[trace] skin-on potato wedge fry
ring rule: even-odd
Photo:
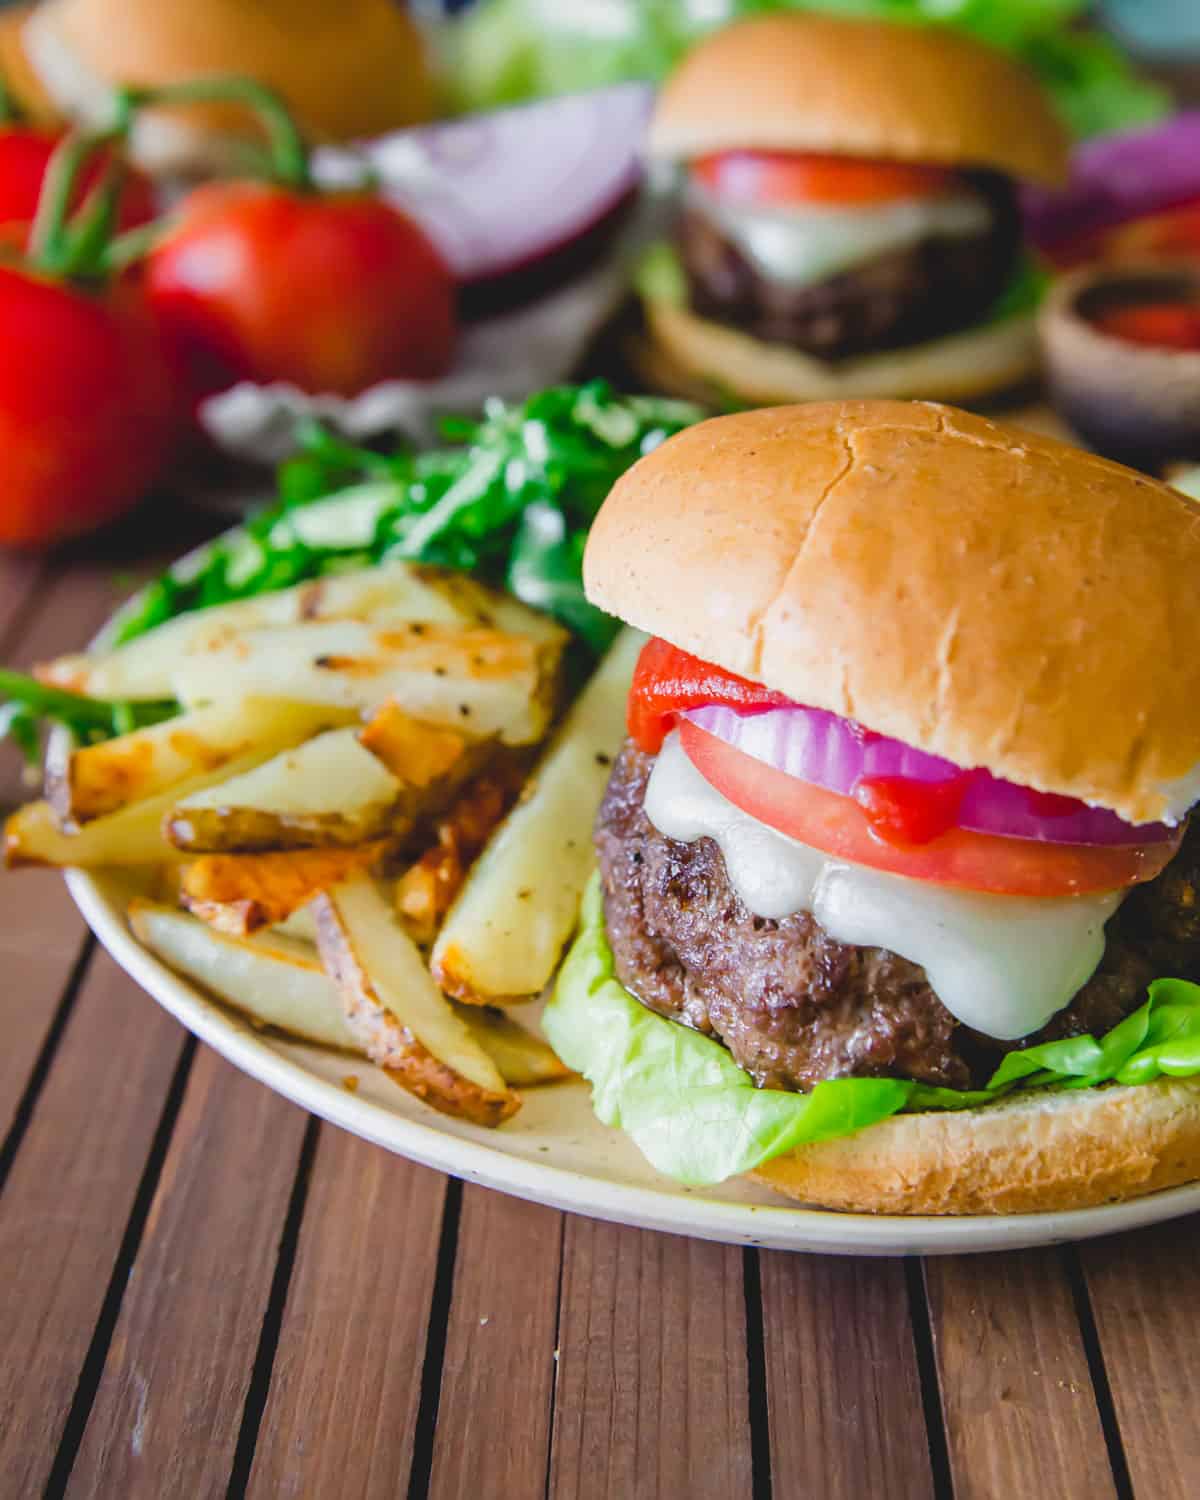
[[[172,675],[177,658],[194,643],[223,635],[231,639],[243,630],[321,620],[346,619],[377,622],[382,628],[413,621],[454,628],[488,628],[555,642],[560,629],[544,615],[458,572],[399,561],[303,583],[295,587],[184,614],[107,653],[66,655],[35,669],[41,680],[77,692],[115,699],[152,700],[172,697]],[[315,506],[304,512],[315,520]]]
[[[176,848],[198,852],[256,851],[330,845],[350,848],[397,828],[406,814],[415,815],[417,796],[396,779],[377,758],[362,748],[353,727],[326,732],[270,759],[247,774],[221,782],[178,800],[169,813],[163,831]]]
[[[183,974],[258,1023],[270,1025],[301,1038],[345,1050],[361,1051],[335,990],[312,947],[272,932],[240,938],[217,932],[183,912],[147,901],[134,901],[128,909],[128,922],[139,941],[176,971]]]
[[[415,718],[459,730],[477,739],[498,735],[507,744],[535,743],[544,735],[558,700],[564,632],[544,641],[488,629],[463,630],[417,623],[385,630],[351,619],[250,630],[198,642],[176,658],[171,679],[171,692],[188,705],[238,695],[268,692],[305,702],[324,703],[371,712],[393,699]]]
[[[271,698],[248,698],[221,702],[94,745],[72,750],[65,735],[52,740],[45,767],[45,795],[63,828],[70,829],[224,767],[253,754],[266,757],[304,741],[321,730],[352,717],[347,711]]]
[[[450,1002],[455,1012],[465,1023],[480,1046],[488,1053],[506,1082],[513,1088],[526,1088],[559,1081],[574,1076],[544,1039],[498,1008]]]
[[[457,732],[422,724],[389,704],[361,731],[349,728],[322,734],[264,763],[249,775],[224,782],[181,800],[168,816],[165,835],[175,846],[193,851],[249,851],[330,846],[350,847],[381,836],[398,836],[410,830],[418,818],[438,812],[488,753],[491,742],[473,742]]]
[[[316,898],[312,904],[322,961],[339,989],[349,1024],[370,1057],[406,1089],[441,1111],[491,1128],[501,1123],[519,1108],[520,1098],[508,1088],[492,1060],[434,986],[418,950],[394,920],[383,895],[368,875],[360,872]]]
[[[182,867],[180,875],[180,902],[191,912],[218,931],[243,937],[265,926],[282,924],[320,892],[344,879],[352,870],[372,868],[388,845],[381,840],[351,848],[305,849],[262,853],[205,855]]]
[[[29,865],[65,867],[137,866],[179,861],[183,856],[163,837],[163,821],[175,803],[179,791],[171,790],[129,805],[84,825],[79,831],[70,833],[62,831],[49,804],[43,800],[27,804],[10,816],[4,827],[5,863],[11,868]],[[225,778],[250,771],[260,763],[263,755],[255,753],[191,781],[188,789],[201,789]]]
[[[341,999],[312,944],[272,932],[240,937],[213,930],[185,913],[153,901],[136,900],[128,908],[129,925],[140,942],[170,966],[254,1021],[307,1041],[341,1050],[362,1053],[363,1047],[346,1018]],[[500,1075],[512,1086],[529,1087],[558,1080],[570,1074],[545,1041],[500,1012],[474,1007],[458,1007],[468,1028],[496,1064]]]
[[[493,836],[470,872],[435,941],[431,961],[433,975],[443,990],[458,999],[476,1003],[520,999],[539,994],[550,979],[576,923],[582,892],[594,863],[590,832],[614,757],[625,733],[625,709],[631,675],[644,638],[630,629],[621,634],[581,694],[530,779],[521,801]]]

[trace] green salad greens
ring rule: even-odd
[[[617,980],[605,929],[598,876],[585,896],[580,932],[564,964],[543,1018],[543,1028],[559,1056],[592,1084],[594,1109],[602,1122],[626,1130],[656,1170],[690,1185],[709,1185],[750,1170],[801,1145],[850,1134],[902,1111],[979,1107],[1022,1088],[1074,1089],[1108,1083],[1143,1084],[1162,1076],[1185,1077],[1200,1074],[1200,985],[1164,978],[1150,985],[1148,1001],[1101,1039],[1085,1036],[1041,1044],[1008,1054],[985,1088],[968,1092],[934,1088],[902,1080],[858,1078],[822,1081],[808,1095],[758,1088],[720,1044],[644,1008]]]
[[[466,570],[554,616],[598,656],[615,635],[617,623],[586,602],[580,564],[589,525],[613,482],[637,459],[704,414],[695,405],[661,398],[617,395],[604,380],[581,385],[549,388],[514,406],[489,401],[482,420],[446,423],[453,444],[417,454],[406,450],[389,455],[351,446],[314,424],[303,430],[301,451],[278,471],[279,499],[193,561],[168,571],[144,591],[136,608],[124,615],[116,640],[120,644],[181,613],[294,585],[320,575],[400,559]]]
[[[1039,75],[1075,134],[1082,136],[1148,123],[1165,116],[1171,107],[1166,91],[1138,77],[1118,47],[1110,39],[1074,25],[1087,9],[1086,0],[607,0],[601,5],[565,5],[559,0],[484,0],[461,20],[445,28],[442,46],[445,88],[458,110],[478,110],[635,79],[660,80],[694,41],[710,30],[740,16],[777,9],[811,9],[913,23],[950,24],[1016,54]]]
[[[111,644],[120,645],[181,614],[281,589],[321,576],[399,558],[469,571],[558,619],[575,637],[580,658],[598,658],[615,634],[618,623],[586,602],[580,569],[588,528],[609,489],[630,465],[666,438],[705,415],[690,403],[652,397],[618,395],[604,380],[549,388],[516,405],[490,401],[481,420],[447,422],[448,445],[429,451],[385,454],[348,444],[314,423],[302,431],[300,451],[277,472],[278,497],[235,531],[177,564],[143,589],[120,616]],[[0,675],[0,738],[7,734],[36,762],[40,731],[47,722],[64,725],[82,744],[159,721],[177,710],[174,704],[130,705],[61,692],[15,672]]]

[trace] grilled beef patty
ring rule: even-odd
[[[1002,291],[1013,270],[1020,243],[1019,217],[1012,185],[999,174],[975,174],[969,181],[991,207],[991,226],[986,232],[961,237],[932,236],[906,249],[892,251],[812,286],[791,287],[765,277],[732,241],[694,206],[685,209],[677,225],[677,245],[688,279],[691,308],[701,316],[732,325],[763,341],[788,345],[827,360],[925,342],[977,322]]]
[[[840,944],[806,913],[772,921],[751,914],[730,886],[719,849],[708,837],[689,844],[666,838],[648,822],[642,804],[653,759],[627,743],[615,766],[597,821],[596,834],[608,932],[620,981],[651,1010],[719,1039],[760,1087],[807,1090],[826,1077],[899,1076],[957,1089],[982,1085],[1005,1052],[1030,1043],[1088,1032],[1102,1034],[1143,1002],[1148,981],[1161,974],[1200,979],[1200,830],[1190,831],[1174,861],[1157,879],[1135,889],[1107,924],[1107,947],[1097,972],[1043,1031],[1013,1044],[984,1036],[960,1024],[935,996],[921,967],[886,950]]]

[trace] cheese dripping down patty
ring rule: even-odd
[[[686,188],[686,200],[737,246],[760,274],[790,288],[811,286],[893,251],[907,249],[929,237],[959,238],[988,232],[992,215],[986,202],[971,191],[845,208],[803,204],[768,206],[726,203],[692,178]]]
[[[643,807],[649,821],[663,835],[686,843],[710,836],[721,850],[729,882],[750,913],[772,920],[807,911],[834,940],[855,946],[884,948],[921,966],[939,1000],[961,1023],[985,1035],[1008,1041],[1036,1032],[1069,1001],[1096,970],[1105,948],[1104,925],[1123,899],[1124,891],[1058,898],[1034,898],[969,892],[885,873],[829,856],[770,828],[733,805],[699,773],[673,733],[666,740],[650,776]]]

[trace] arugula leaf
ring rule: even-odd
[[[555,616],[597,656],[610,642],[613,628],[583,597],[580,564],[587,529],[612,484],[639,457],[704,414],[694,405],[665,399],[621,396],[599,379],[584,385],[548,388],[516,406],[490,401],[480,422],[456,419],[445,426],[455,444],[417,455],[405,450],[387,455],[351,445],[313,422],[300,431],[301,451],[279,468],[277,501],[252,517],[232,537],[217,540],[196,562],[171,570],[154,582],[122,620],[115,641],[122,643],[181,613],[277,589],[342,569],[400,557],[470,571]]]
[[[49,723],[63,726],[78,744],[86,745],[163,721],[179,712],[175,702],[133,702],[100,699],[55,688],[23,674],[0,668],[0,699],[5,700],[0,708],[0,738],[11,737],[31,765],[38,764],[42,725]]]
[[[751,1169],[802,1144],[852,1133],[901,1112],[979,1108],[1029,1088],[1069,1089],[1107,1084],[1143,1084],[1161,1076],[1186,1077],[1200,1074],[1200,986],[1178,979],[1155,980],[1143,1005],[1099,1040],[1090,1036],[1067,1038],[1008,1053],[984,1089],[960,1091],[893,1079],[852,1078],[824,1081],[808,1094],[759,1089],[720,1044],[646,1009],[618,982],[605,929],[598,876],[585,897],[580,929],[543,1016],[543,1028],[562,1059],[592,1083],[594,1109],[603,1122],[626,1129],[655,1168],[688,1184],[711,1184]]]

